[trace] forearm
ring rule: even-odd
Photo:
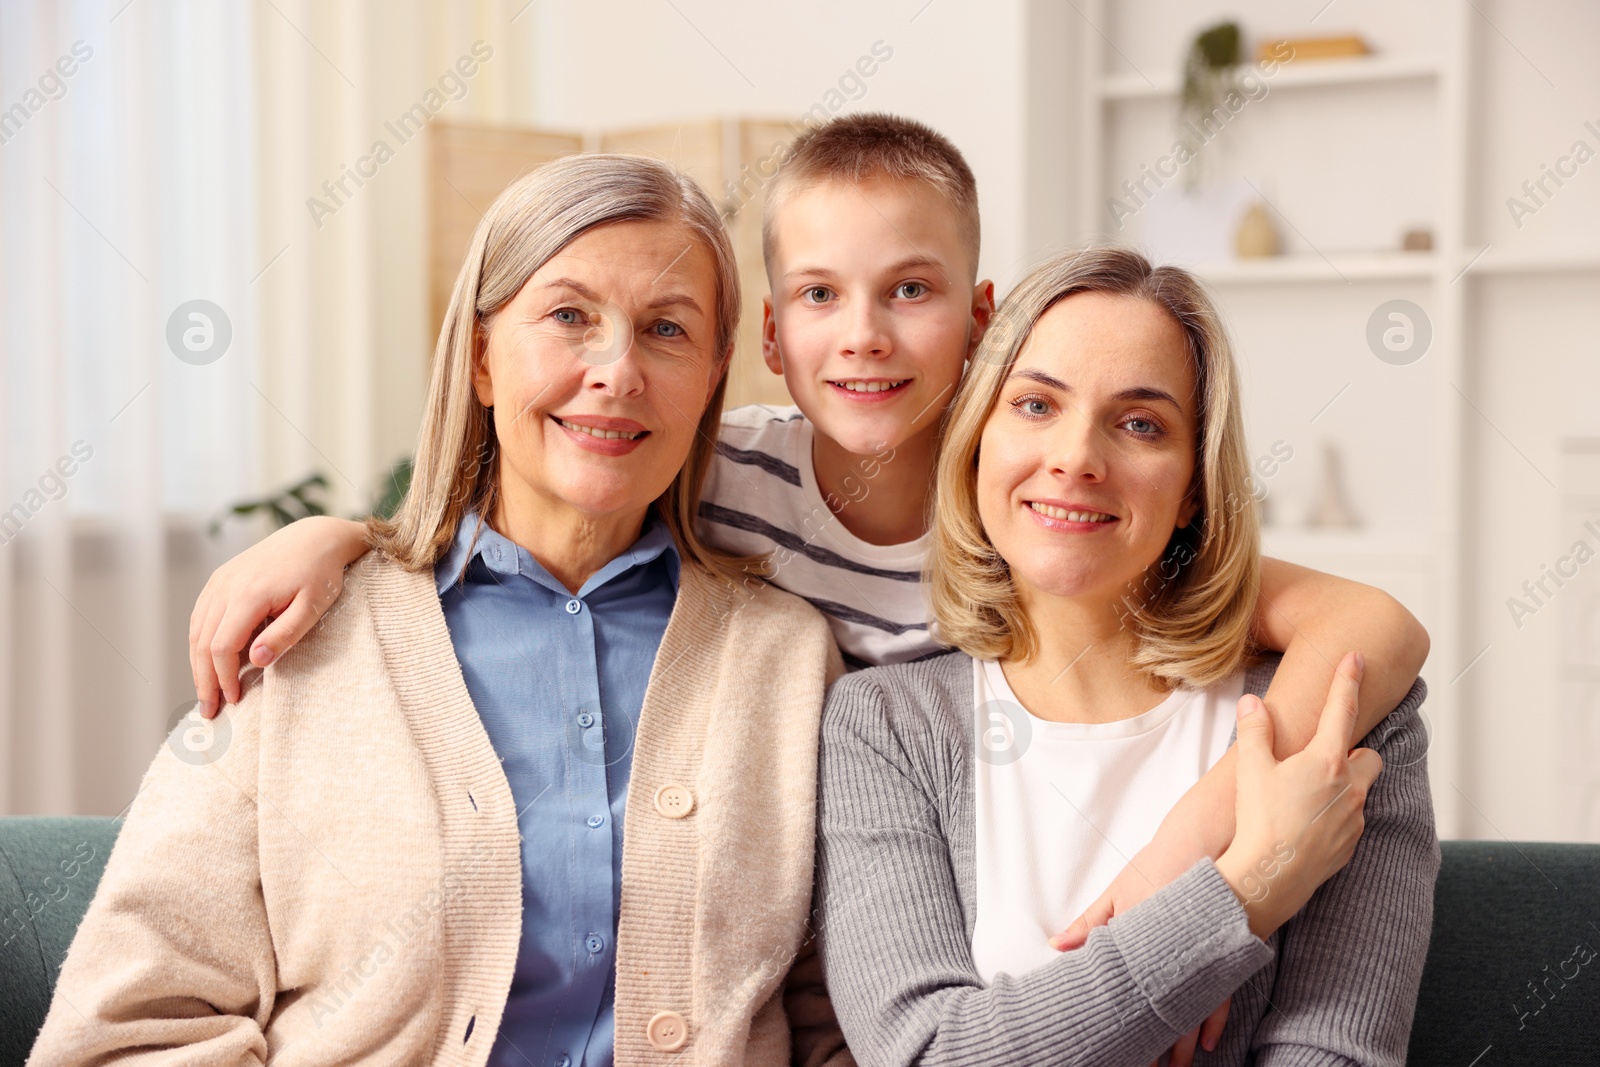
[[[1186,839],[1195,842],[1195,860],[1204,855],[1216,860],[1233,841],[1236,824],[1237,774],[1237,747],[1231,745],[1224,754],[1180,799],[1167,818],[1174,823],[1170,828]]]
[[[1367,664],[1360,688],[1356,737],[1367,735],[1406,696],[1426,659],[1430,643],[1425,629],[1402,605],[1380,590],[1275,560],[1263,560],[1261,594],[1255,630],[1257,642],[1284,655],[1264,698],[1274,723],[1274,753],[1280,760],[1303,750],[1311,739],[1340,659],[1349,651],[1362,651]]]
[[[1263,699],[1276,725],[1274,753],[1280,760],[1302,751],[1314,735],[1317,719],[1314,711],[1323,707],[1340,657],[1351,649],[1363,649],[1366,667],[1360,688],[1357,723],[1352,735],[1359,738],[1371,732],[1401,701],[1417,677],[1424,656],[1406,644],[1408,629],[1397,622],[1387,624],[1392,641],[1373,641],[1374,625],[1361,626],[1362,634],[1332,624],[1324,632],[1312,626],[1287,644],[1281,664]]]

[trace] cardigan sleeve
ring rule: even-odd
[[[864,1067],[886,1065],[1146,1063],[1155,1059],[1272,957],[1269,948],[1250,933],[1242,905],[1212,863],[1203,859],[1174,882],[1090,937],[1086,945],[1020,977],[1003,976],[986,986],[976,971],[941,814],[964,769],[927,726],[939,712],[888,692],[870,675],[853,675],[834,686],[824,712],[819,773],[818,866],[818,944],[827,985],[851,1052]]]
[[[1305,907],[1280,929],[1279,958],[1270,999],[1273,1006],[1257,1028],[1252,1041],[1254,1062],[1265,1067],[1312,1065],[1403,1065],[1431,929],[1434,884],[1441,863],[1426,766],[1427,737],[1420,710],[1427,690],[1419,678],[1401,704],[1357,747],[1374,748],[1384,759],[1384,767],[1368,793],[1364,809],[1365,827],[1349,864],[1315,892]]]
[[[264,1063],[269,1049],[263,1032],[275,1004],[276,964],[260,882],[256,802],[258,723],[263,713],[259,680],[248,688],[242,704],[214,719],[208,753],[185,743],[199,727],[185,720],[159,750],[127,814],[95,894],[69,948],[46,1020],[28,1062],[53,1067],[111,1062],[152,1067],[184,1064],[235,1065]]]

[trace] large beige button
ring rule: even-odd
[[[681,1049],[687,1040],[687,1023],[683,1016],[674,1011],[663,1011],[656,1014],[648,1021],[646,1031],[647,1037],[654,1049],[664,1052],[672,1052]]]
[[[688,788],[675,784],[668,784],[660,787],[656,792],[654,798],[654,806],[659,813],[667,818],[679,819],[688,815],[694,806],[694,796]]]

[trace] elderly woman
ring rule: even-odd
[[[717,212],[697,186],[661,163],[595,154],[555,162],[515,182],[482,218],[458,277],[437,349],[410,493],[315,632],[259,677],[204,759],[173,743],[151,765],[68,957],[32,1062],[551,1064],[634,1062],[682,1051],[686,1062],[789,1064],[792,1051],[784,982],[803,947],[811,886],[816,746],[824,687],[841,665],[823,618],[780,590],[733,583],[742,564],[698,540],[691,519],[715,438],[739,306],[734,256]],[[642,707],[636,725],[599,709]]]
[[[1234,367],[1221,321],[1193,277],[1116,249],[1061,256],[1020,282],[982,345],[951,412],[938,472],[931,582],[940,634],[961,652],[848,676],[832,689],[823,722],[819,819],[819,950],[833,1003],[851,1050],[861,1064],[1145,1064],[1171,1046],[1174,1062],[1189,1063],[1200,1023],[1233,995],[1227,1027],[1202,1037],[1214,1064],[1402,1063],[1427,943],[1438,854],[1424,763],[1404,742],[1419,735],[1420,682],[1368,741],[1375,749],[1350,753],[1362,657],[1346,655],[1312,745],[1279,765],[1261,702],[1274,662],[1251,663],[1248,636],[1260,557]],[[1054,937],[1155,833],[1174,803],[1227,751],[1238,714],[1237,827],[1231,843],[1063,953]]]

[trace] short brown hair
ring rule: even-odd
[[[1125,624],[1139,638],[1132,665],[1163,685],[1206,688],[1239,670],[1252,650],[1251,630],[1259,587],[1259,516],[1250,481],[1237,370],[1223,321],[1197,278],[1178,267],[1152,265],[1136,251],[1099,246],[1058,255],[1031,271],[1006,299],[986,333],[948,413],[937,466],[928,577],[938,637],[979,659],[1031,659],[1040,649],[1036,630],[1019,601],[1008,564],[991,543],[979,516],[976,487],[980,439],[1006,378],[1040,316],[1073,293],[1098,292],[1144,299],[1170,316],[1182,328],[1196,373],[1199,404],[1194,478],[1189,490],[1198,506],[1195,520],[1173,534],[1161,558],[1144,577],[1143,588],[1124,595]]]
[[[597,226],[628,219],[682,222],[711,252],[716,280],[715,342],[721,377],[703,414],[684,466],[653,508],[672,535],[682,558],[730,580],[738,580],[753,561],[712,548],[697,535],[694,520],[721,419],[726,379],[740,312],[740,291],[733,249],[719,213],[698,184],[666,163],[640,156],[593,154],[569,156],[543,165],[510,184],[483,215],[465,255],[437,342],[410,488],[393,518],[368,520],[368,541],[410,570],[429,568],[444,555],[469,509],[489,520],[497,503],[498,447],[491,410],[478,401],[473,385],[474,357],[480,334],[537,270],[578,236]]]
[[[980,240],[980,223],[975,177],[961,153],[949,139],[921,122],[882,113],[865,113],[836,118],[801,135],[791,146],[776,175],[765,200],[762,234],[764,260],[770,264],[774,246],[774,221],[777,210],[796,193],[826,181],[858,182],[877,177],[923,182],[944,194],[956,213],[958,226],[970,252],[972,269],[976,277]]]

